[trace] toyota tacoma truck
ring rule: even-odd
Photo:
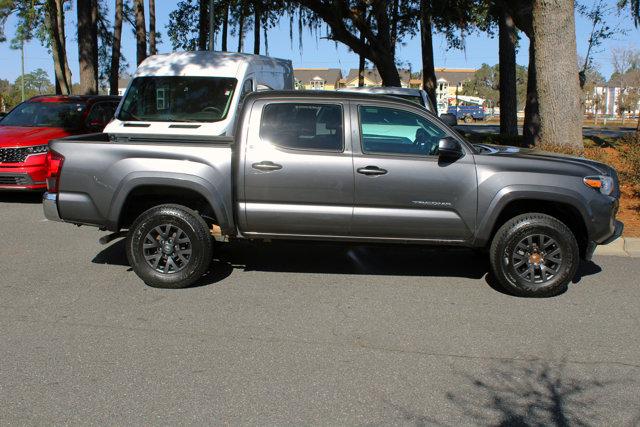
[[[574,277],[580,260],[590,258],[596,245],[608,243],[622,234],[623,224],[616,220],[620,191],[616,171],[603,163],[510,147],[472,145],[434,115],[414,103],[385,96],[356,93],[271,91],[250,93],[243,100],[233,136],[138,134],[95,134],[51,141],[48,156],[49,171],[43,205],[46,218],[126,234],[126,254],[135,273],[150,286],[169,288],[188,287],[209,270],[216,240],[251,239],[259,240],[294,239],[466,246],[489,254],[491,270],[501,285],[520,295],[542,296],[560,293]]]

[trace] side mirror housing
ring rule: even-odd
[[[461,146],[459,142],[455,138],[451,137],[446,137],[439,140],[438,145],[439,155],[444,158],[453,159],[459,158],[463,155],[463,151]]]
[[[446,124],[449,126],[456,126],[457,124],[457,118],[455,114],[449,113],[444,113],[440,115],[440,119]]]

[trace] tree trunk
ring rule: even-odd
[[[97,0],[87,0],[78,2],[77,7],[78,35],[79,64],[80,72],[80,94],[85,95],[93,95],[98,93],[98,79],[97,54],[98,50],[97,43]]]
[[[221,50],[223,51],[227,51],[228,47],[227,46],[228,30],[229,16],[229,2],[225,0],[224,9],[223,26],[222,33]]]
[[[146,59],[147,55],[146,25],[145,21],[144,4],[144,0],[135,0],[135,12],[136,34],[136,60],[138,65]]]
[[[398,26],[399,4],[399,0],[393,0],[391,13],[392,18],[391,29],[391,40],[393,52],[394,58],[396,54],[396,46],[398,34]]]
[[[358,77],[358,87],[362,87],[364,86],[364,82],[365,62],[366,62],[365,58],[361,53],[359,56]],[[366,39],[365,35],[361,31],[360,36],[360,40],[362,44],[366,43]]]
[[[58,33],[62,50],[62,56],[63,64],[65,71],[65,76],[67,87],[68,85],[69,93],[70,95],[72,91],[72,73],[69,65],[67,53],[66,48],[66,36],[65,21],[64,0],[56,0]]]
[[[401,87],[401,81],[398,70],[395,63],[395,58],[390,55],[380,54],[382,55],[374,55],[372,61],[376,67],[379,73],[382,80],[382,85],[388,87]]]
[[[208,19],[208,0],[199,0],[199,10],[198,33],[198,50],[203,51],[207,50]]]
[[[255,1],[254,4],[254,49],[253,54],[260,54],[260,34],[261,10],[260,1]]]
[[[420,5],[420,17],[421,47],[422,67],[423,90],[425,90],[433,106],[437,109],[437,100],[436,91],[437,81],[435,73],[433,49],[432,30],[432,25],[429,5],[427,0],[421,0]]]
[[[539,142],[540,126],[540,120],[538,98],[536,83],[536,65],[535,50],[533,41],[530,37],[527,89],[524,124],[523,129],[523,135],[525,144],[530,146],[535,145]]]
[[[559,144],[576,147],[583,147],[582,132],[582,121],[579,78],[576,70],[578,66],[575,30],[574,0],[534,0],[533,11],[533,41],[535,52],[536,85],[538,94],[540,117],[540,143],[544,145]]]
[[[240,13],[238,19],[238,47],[237,51],[242,53],[244,46],[244,27],[245,15],[243,6],[241,5]]]
[[[155,4],[155,0],[149,0],[148,4],[149,6],[149,49],[149,55],[157,55],[156,38],[156,23]]]
[[[499,18],[499,87],[500,117],[500,133],[505,135],[514,136],[518,135],[517,116],[517,99],[516,76],[516,48],[517,38],[515,24],[511,16],[507,11],[503,9]]]
[[[62,8],[62,0],[47,0],[46,4],[45,21],[49,36],[50,43],[54,64],[54,68],[56,88],[56,94],[69,95],[71,92],[70,73],[66,74],[69,68],[65,48],[66,41],[64,37],[64,11]],[[63,33],[60,32],[62,28]]]
[[[123,13],[123,0],[116,0],[115,8],[114,31],[112,49],[110,72],[110,95],[118,95],[118,86],[120,66],[121,44]]]

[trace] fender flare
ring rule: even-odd
[[[222,193],[216,188],[214,184],[198,176],[180,173],[168,172],[153,172],[146,171],[142,172],[133,172],[125,176],[114,193],[107,218],[109,228],[115,230],[119,229],[119,222],[121,213],[125,203],[132,191],[141,186],[164,186],[181,188],[194,191],[201,195],[210,205],[218,221],[220,226],[224,231],[229,232],[233,226],[232,220],[233,216],[229,210],[231,207],[226,205],[221,195]]]
[[[570,189],[559,187],[545,186],[515,185],[502,188],[493,198],[488,207],[485,216],[479,219],[477,231],[474,241],[476,245],[485,245],[489,240],[498,218],[508,204],[515,201],[522,200],[541,200],[566,204],[576,209],[581,216],[588,233],[591,233],[591,218],[593,218],[593,213],[587,200],[579,193]]]

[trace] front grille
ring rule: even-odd
[[[14,185],[23,186],[32,185],[33,181],[31,179],[28,174],[0,174],[0,185]]]
[[[29,147],[20,147],[16,148],[0,148],[0,163],[20,163],[25,161],[27,156],[30,154]]]

